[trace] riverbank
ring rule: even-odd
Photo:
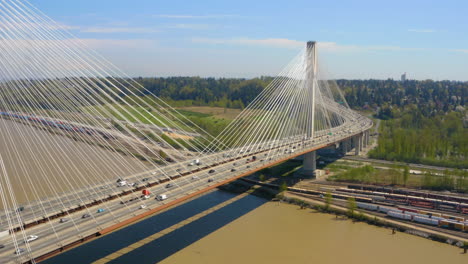
[[[295,194],[287,192],[284,192],[280,199],[287,202],[301,206],[301,208],[308,207],[315,208],[323,212],[343,216],[350,217],[354,220],[365,222],[369,224],[381,227],[389,228],[403,232],[416,235],[421,237],[440,242],[449,244],[458,247],[465,248],[468,243],[467,239],[465,237],[439,232],[432,229],[414,225],[410,223],[390,219],[373,214],[369,212],[355,211],[353,215],[348,214],[349,209],[345,207],[334,204],[330,204],[328,210],[324,210],[325,203],[304,195]]]

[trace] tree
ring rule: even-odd
[[[259,177],[259,181],[263,182],[267,179],[266,178],[264,174],[260,174]]]
[[[409,178],[409,168],[408,166],[404,166],[403,173],[403,178],[404,184],[406,187],[407,182]]]
[[[329,210],[330,206],[330,205],[332,202],[333,197],[332,196],[330,192],[328,191],[325,196],[325,208],[323,208],[327,211]]]
[[[357,208],[357,204],[355,199],[354,197],[350,197],[347,199],[348,207],[348,215],[352,217],[353,215],[354,217],[354,212]]]
[[[286,191],[288,187],[285,181],[283,181],[281,185],[279,187],[279,191],[281,192]]]

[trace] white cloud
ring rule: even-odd
[[[429,29],[408,29],[408,32],[424,33],[435,33],[436,31],[437,30]]]
[[[261,39],[239,38],[225,39],[219,38],[193,38],[191,42],[198,43],[203,43],[221,45],[242,45],[257,46],[274,47],[296,49],[305,47],[306,42],[282,38],[271,38]],[[345,45],[334,42],[316,42],[321,52],[334,53],[346,53],[367,52],[390,51],[418,51],[431,50],[427,48],[413,48],[385,45]]]
[[[459,52],[463,53],[467,53],[468,55],[468,49],[452,49],[451,51]]]
[[[0,39],[0,45],[11,51],[9,52],[0,53],[0,61],[5,61],[4,65],[0,65],[0,72],[4,72],[6,76],[4,79],[27,78],[51,78],[67,76],[93,75],[97,76],[102,73],[101,69],[95,66],[95,59],[85,51],[96,50],[105,54],[125,54],[130,50],[141,51],[145,52],[149,49],[155,47],[156,41],[145,39],[122,40],[114,39],[83,39],[69,38],[71,39],[53,40],[38,40],[20,39],[12,40]],[[5,70],[5,67],[15,69],[14,71],[9,70]],[[73,54],[70,50],[76,51]]]
[[[148,39],[70,39],[69,42],[80,42],[84,43],[87,47],[98,50],[101,49],[105,49],[107,50],[113,48],[138,48],[138,49],[151,47],[155,45],[157,41]]]
[[[160,32],[160,30],[152,28],[138,27],[88,27],[90,28],[85,28],[81,30],[81,32],[90,33],[155,33]]]
[[[220,18],[224,18],[235,17],[236,15],[223,14],[213,15],[172,15],[164,14],[160,14],[158,15],[154,15],[154,17],[166,18],[175,19],[201,19]]]
[[[169,25],[165,26],[168,28],[177,29],[182,29],[197,30],[201,30],[212,29],[216,27],[215,25],[205,24],[172,24],[174,25]]]
[[[219,44],[229,44],[240,45],[263,46],[278,47],[285,48],[299,48],[305,46],[305,42],[281,38],[256,39],[242,38],[226,39],[204,38],[192,38],[192,42],[198,43]]]
[[[409,48],[397,46],[379,45],[362,46],[358,45],[342,45],[335,42],[318,42],[318,47],[319,45],[320,49],[326,52],[357,52],[380,51],[408,51],[413,50],[411,51],[422,50],[428,50],[424,48]]]

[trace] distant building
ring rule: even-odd
[[[407,75],[406,77],[406,71],[405,73],[401,75],[401,80],[402,82],[406,81],[407,77],[406,79]]]

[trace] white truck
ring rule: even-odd
[[[161,194],[157,196],[156,199],[160,201],[166,200],[168,198],[166,194]]]

